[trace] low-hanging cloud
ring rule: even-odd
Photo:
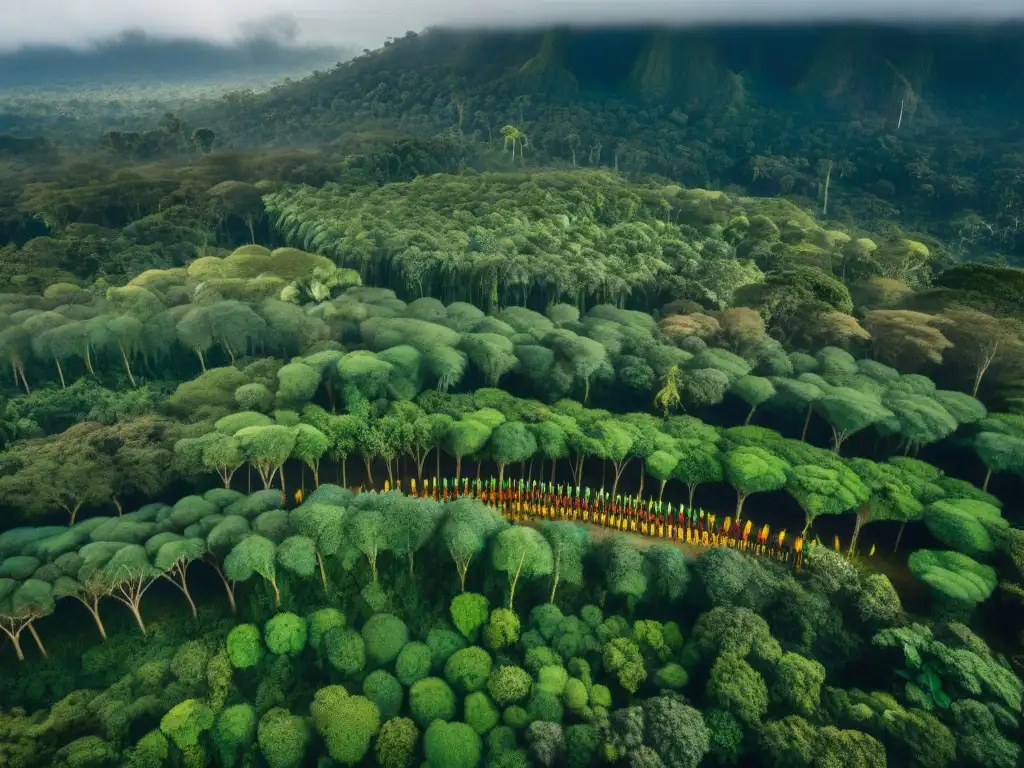
[[[771,0],[519,0],[515,3],[500,3],[493,0],[373,0],[97,0],[0,0],[0,50],[40,44],[82,46],[132,30],[141,30],[150,35],[195,38],[226,43],[274,29],[274,39],[303,44],[358,44],[372,47],[391,37],[432,26],[489,27],[565,24],[575,25],[706,24],[861,22],[904,23],[978,22],[985,23],[1024,19],[1024,0]]]

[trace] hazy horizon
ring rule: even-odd
[[[516,28],[567,24],[580,26],[651,25],[820,24],[839,23],[918,24],[968,23],[985,24],[1024,20],[1024,4],[1018,0],[978,0],[968,5],[952,0],[835,0],[825,5],[815,0],[718,0],[713,6],[697,0],[658,2],[647,0],[626,4],[597,0],[541,0],[485,9],[475,0],[436,0],[428,4],[397,0],[379,0],[370,6],[349,0],[251,0],[241,7],[233,0],[155,0],[143,4],[121,0],[35,0],[27,10],[24,4],[10,3],[0,10],[0,51],[11,52],[27,47],[52,46],[80,49],[106,44],[127,32],[165,39],[198,40],[227,46],[254,39],[267,39],[293,46],[319,45],[377,47],[388,38],[434,26],[470,28]]]

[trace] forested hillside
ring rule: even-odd
[[[867,29],[644,31],[559,31],[512,34],[453,33],[440,30],[414,34],[303,82],[197,113],[197,120],[214,123],[230,146],[260,146],[331,142],[353,131],[399,131],[423,138],[445,132],[471,136],[487,147],[509,143],[502,130],[509,124],[523,134],[523,161],[612,168],[628,174],[657,173],[688,186],[743,189],[747,194],[788,196],[841,222],[876,228],[894,225],[939,234],[969,259],[1000,253],[1016,257],[1024,246],[1019,222],[1024,164],[1020,130],[1022,86],[1015,74],[1024,62],[1020,31],[1012,27],[1000,32],[919,31]]]
[[[810,30],[411,34],[347,65],[267,93],[172,109],[155,102],[132,120],[0,136],[0,746],[2,768],[553,767],[1016,768],[1024,739],[1024,519],[1016,501],[1024,490],[1024,274],[1017,259],[1019,81],[1002,75],[1021,48],[1011,37],[850,30],[839,36]]]

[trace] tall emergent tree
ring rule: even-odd
[[[755,493],[779,490],[786,485],[788,465],[785,460],[763,448],[754,446],[741,446],[724,454],[722,461],[725,479],[735,488],[737,494],[736,519],[741,519],[744,503],[749,496]]]
[[[509,610],[513,609],[516,588],[521,578],[534,579],[551,573],[553,568],[552,551],[547,539],[536,529],[523,526],[514,526],[503,531],[496,537],[493,548],[492,564],[497,570],[507,572],[509,581]]]

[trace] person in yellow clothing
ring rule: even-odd
[[[301,488],[295,492],[294,497],[294,501],[297,506],[302,505],[304,496]]]
[[[802,554],[804,542],[803,536],[797,536],[794,542],[794,565],[797,570],[800,569],[802,561]]]

